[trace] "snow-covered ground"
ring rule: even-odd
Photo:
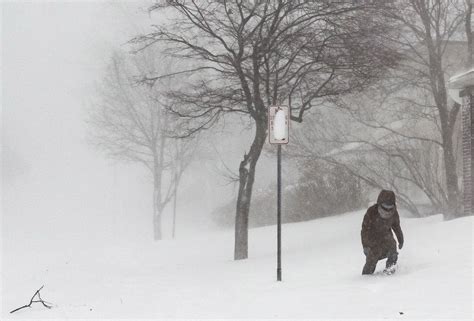
[[[422,219],[401,219],[405,235],[405,247],[400,251],[398,272],[391,277],[379,273],[384,265],[380,262],[374,276],[360,276],[364,260],[359,239],[360,228],[363,212],[354,213],[307,222],[283,225],[283,282],[276,283],[275,227],[256,228],[250,231],[250,259],[237,262],[233,261],[233,231],[207,232],[197,237],[151,243],[133,243],[125,241],[111,245],[109,240],[100,241],[100,236],[70,241],[40,241],[19,235],[14,239],[4,239],[3,264],[2,317],[35,319],[46,318],[193,318],[316,318],[323,319],[350,318],[361,320],[377,318],[390,319],[473,319],[472,297],[472,248],[473,217],[444,222],[440,215]],[[13,314],[7,314],[10,310],[27,303],[35,290],[43,285],[42,298],[53,303],[54,307],[50,311],[38,304]]]

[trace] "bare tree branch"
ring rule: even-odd
[[[25,305],[10,311],[11,314],[25,308],[29,308],[31,307],[33,303],[40,303],[45,307],[49,309],[53,308],[52,307],[51,303],[49,303],[45,301],[41,298],[40,291],[43,289],[44,285],[37,290],[31,298],[29,303]],[[35,300],[36,296],[39,299]]]

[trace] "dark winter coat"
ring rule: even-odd
[[[400,218],[395,206],[393,215],[388,218],[382,218],[379,212],[379,206],[385,202],[389,202],[395,205],[395,194],[391,191],[383,190],[378,197],[377,204],[375,204],[368,209],[363,220],[361,234],[361,239],[364,250],[367,248],[374,252],[374,251],[378,252],[393,247],[395,241],[393,237],[392,230],[395,232],[400,248],[402,247],[404,242],[402,230],[400,226]]]

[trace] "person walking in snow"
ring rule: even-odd
[[[394,231],[398,241],[398,248],[402,249],[404,241],[403,234],[400,224],[400,218],[396,206],[396,201],[395,192],[388,190],[382,190],[377,199],[377,203],[368,208],[363,220],[361,234],[361,239],[364,253],[366,257],[366,262],[363,268],[362,274],[372,274],[375,270],[378,261],[387,258],[386,265],[384,273],[388,274],[392,274],[395,270],[398,257],[397,246],[396,242],[393,236],[392,230]]]

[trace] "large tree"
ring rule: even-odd
[[[290,0],[268,1],[203,1],[171,0],[158,2],[150,8],[150,12],[158,12],[161,21],[150,33],[138,36],[131,41],[142,50],[159,43],[166,53],[177,59],[192,61],[193,68],[182,68],[168,75],[150,74],[142,79],[152,84],[166,76],[183,76],[180,89],[168,92],[175,102],[170,108],[186,125],[186,130],[180,134],[184,137],[210,127],[226,114],[238,114],[245,115],[254,128],[254,138],[248,151],[244,155],[239,167],[239,184],[236,208],[234,259],[244,259],[248,257],[248,230],[249,212],[257,162],[261,154],[267,135],[268,122],[267,109],[270,104],[287,104],[291,111],[291,120],[301,122],[308,110],[323,98],[362,89],[392,65],[396,59],[394,52],[383,41],[383,36],[391,31],[379,14],[379,5],[360,4],[354,6],[352,2],[328,1],[294,1]]]

